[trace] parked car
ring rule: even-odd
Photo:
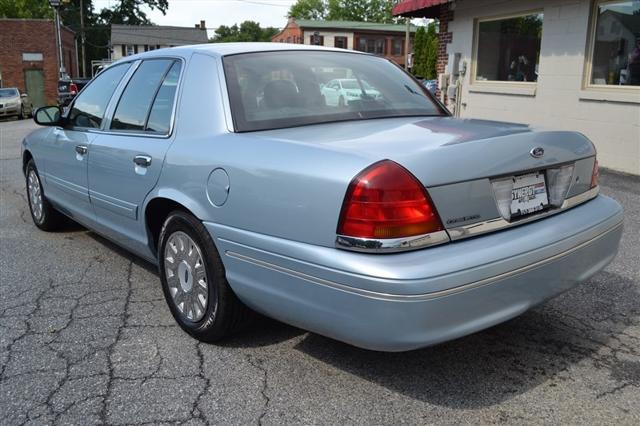
[[[360,101],[364,98],[378,99],[381,93],[365,81],[354,79],[335,79],[330,81],[320,89],[326,104],[330,106],[345,106],[355,101]]]
[[[59,105],[63,106],[67,106],[84,87],[91,79],[77,79],[62,79],[58,81],[58,101]]]
[[[53,230],[66,215],[157,266],[166,301],[178,324],[195,338],[210,342],[228,336],[254,310],[287,323],[364,348],[389,351],[410,350],[463,336],[508,320],[589,278],[614,259],[622,232],[622,209],[616,201],[599,194],[596,149],[586,137],[576,132],[535,130],[525,125],[455,118],[420,84],[385,58],[338,49],[275,43],[207,44],[152,51],[124,58],[101,72],[63,112],[57,105],[38,109],[34,120],[45,127],[24,138],[22,152],[29,206],[34,223],[43,230]],[[373,87],[379,95],[342,107],[321,102],[320,84],[338,66]]]
[[[0,117],[8,117],[15,116],[21,119],[32,116],[33,112],[33,106],[28,94],[25,93],[21,94],[18,88],[0,88]]]
[[[433,94],[435,94],[438,88],[438,84],[437,80],[426,80],[426,79],[422,81],[422,84]]]

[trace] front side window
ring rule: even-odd
[[[596,7],[596,15],[594,21],[595,29],[592,37],[591,56],[591,70],[589,78],[590,84],[595,85],[622,86],[640,86],[640,0],[629,0],[619,1],[598,1]]]
[[[130,63],[111,66],[103,70],[82,92],[75,100],[70,110],[68,118],[69,124],[73,127],[88,128],[100,128],[106,108],[115,90],[123,77],[130,67]]]
[[[475,81],[520,82],[537,82],[542,33],[543,19],[543,13],[535,13],[526,15],[501,19],[481,20],[476,24],[476,68]]]
[[[351,53],[300,51],[283,51],[240,54],[225,57],[223,61],[234,123],[237,131],[255,131],[330,122],[394,117],[443,115],[443,111],[438,107],[424,89],[402,70],[387,60],[378,57]]]

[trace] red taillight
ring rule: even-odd
[[[69,90],[72,95],[76,95],[78,91],[77,85],[75,83],[71,83],[69,87]]]
[[[409,237],[444,230],[441,221],[424,187],[413,175],[401,166],[389,160],[384,160],[369,167],[355,177],[348,188],[342,208],[337,231],[339,235],[371,239],[383,239]]]
[[[599,164],[597,158],[594,163],[594,166],[592,174],[591,183],[591,188],[595,188],[598,184],[599,172]]]

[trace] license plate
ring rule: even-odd
[[[548,200],[545,181],[545,177],[543,172],[538,172],[514,177],[514,183],[512,192],[511,213],[514,217],[528,214],[542,210],[549,204]]]

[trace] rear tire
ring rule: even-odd
[[[28,202],[31,215],[35,225],[42,230],[47,231],[52,231],[58,229],[65,219],[63,215],[54,209],[46,198],[37,169],[32,158],[28,163],[25,170],[26,180],[26,189]]]
[[[164,296],[174,318],[183,330],[200,341],[207,342],[215,342],[233,333],[250,318],[251,312],[235,295],[226,279],[224,266],[210,234],[199,220],[187,212],[176,210],[170,214],[164,223],[160,234],[158,252],[159,270]]]
[[[18,116],[19,121],[20,120],[23,120],[25,117],[24,111],[24,107],[22,105],[20,111],[20,112]]]

